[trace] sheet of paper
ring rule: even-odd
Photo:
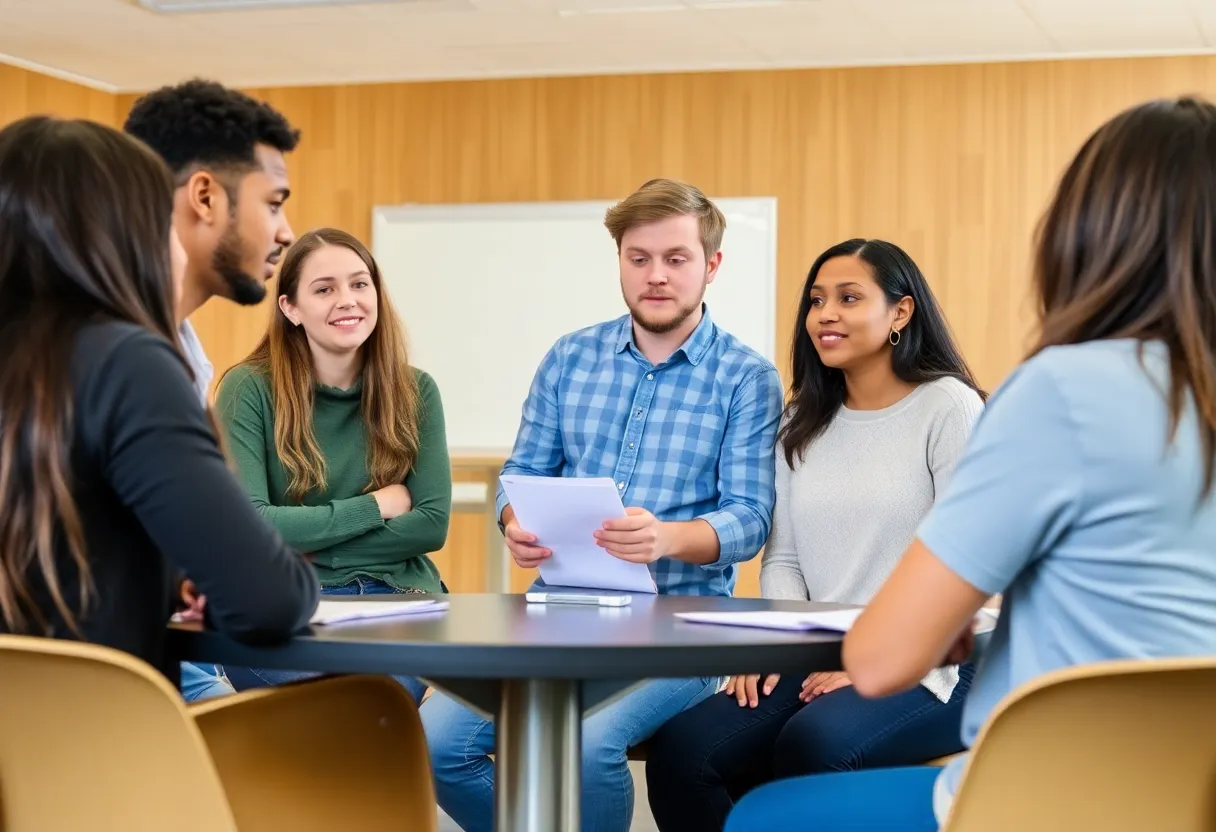
[[[601,528],[605,520],[627,516],[615,483],[607,478],[536,477],[504,474],[500,479],[521,528],[535,535],[539,544],[551,550],[552,555],[539,566],[540,577],[547,585],[628,591],[654,594],[657,590],[647,565],[620,560],[598,546],[592,533]]]
[[[803,631],[820,630],[846,632],[863,610],[859,608],[811,612],[767,611],[693,612],[675,613],[676,617],[691,622],[770,629]]]
[[[862,608],[810,612],[768,611],[687,612],[673,614],[679,618],[692,622],[773,629],[806,631],[813,630],[825,630],[839,632],[847,632],[862,612]],[[984,609],[973,619],[976,632],[983,632],[994,628],[997,618],[997,611]]]
[[[448,601],[423,599],[407,601],[331,601],[321,600],[316,611],[310,621],[311,624],[331,624],[349,621],[413,615],[437,612],[447,609],[450,605]]]
[[[1000,612],[999,608],[983,607],[977,614],[974,619],[974,628],[977,633],[983,633],[994,629],[999,620]]]

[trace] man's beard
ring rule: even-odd
[[[242,266],[243,242],[237,230],[235,222],[230,222],[223,234],[212,257],[212,267],[228,286],[230,299],[241,305],[257,305],[265,298],[267,291],[265,282],[243,270]]]
[[[642,308],[644,301],[640,300],[635,304],[626,301],[634,322],[645,331],[657,335],[667,334],[677,329],[687,321],[701,306],[707,284],[703,284],[701,293],[693,303],[679,308],[675,314],[663,320],[650,320],[645,317]]]

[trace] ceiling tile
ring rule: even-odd
[[[848,31],[812,32],[789,30],[783,32],[763,33],[746,32],[739,34],[778,66],[849,66],[895,62],[911,59],[905,47],[888,33],[881,31],[856,32]]]
[[[1104,54],[1143,51],[1179,51],[1203,49],[1206,45],[1201,32],[1185,0],[1019,0],[1027,12],[1062,51],[1069,54],[1085,53]]]
[[[778,65],[818,66],[896,60],[906,57],[906,50],[886,26],[876,25],[853,3],[792,4],[748,9],[724,9],[702,13],[715,29],[732,33]]]
[[[1190,13],[1201,33],[1207,46],[1216,48],[1216,3],[1211,0],[1189,0],[1188,7]]]
[[[487,11],[467,13],[436,13],[408,28],[382,29],[384,36],[396,38],[399,46],[403,43],[416,43],[421,46],[466,47],[503,44],[568,43],[569,35],[563,28],[563,20],[551,12],[527,12]],[[392,52],[392,45],[385,45]]]
[[[823,0],[823,2],[795,2],[748,6],[714,6],[707,4],[700,6],[699,13],[718,28],[726,28],[741,34],[828,36],[842,33],[847,37],[850,32],[859,32],[871,28],[872,24],[869,18],[861,12],[856,3],[837,0]]]
[[[558,0],[557,9],[559,14],[588,14],[594,16],[613,16],[633,12],[645,13],[678,10],[687,6],[680,0]]]
[[[660,9],[643,13],[627,14],[575,15],[560,18],[560,26],[571,41],[601,44],[611,42],[626,50],[634,51],[633,47],[643,47],[648,54],[657,48],[685,54],[700,54],[708,63],[714,60],[716,50],[730,44],[729,32],[721,31],[706,14],[685,8],[678,11]]]
[[[917,58],[1010,57],[1051,52],[1053,43],[1016,0],[921,0],[915,3],[899,3],[888,0],[859,0],[857,5],[874,23],[893,33],[909,55]]]
[[[144,9],[138,9],[147,19],[180,21],[193,26],[199,26],[211,29],[224,28],[250,28],[271,32],[288,24],[321,25],[346,25],[350,22],[361,20],[364,14],[362,5],[340,6],[304,6],[288,10],[280,9],[255,9],[212,11],[166,14]]]

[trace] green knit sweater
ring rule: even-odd
[[[286,496],[288,480],[275,449],[273,404],[269,380],[264,372],[244,364],[227,373],[218,391],[216,409],[239,474],[257,509],[275,526],[289,545],[312,556],[322,587],[341,586],[361,576],[379,580],[403,590],[414,589],[432,593],[442,592],[438,570],[428,555],[443,547],[448,532],[451,504],[451,473],[442,405],[438,389],[430,375],[416,369],[421,399],[419,457],[403,482],[411,493],[413,508],[405,514],[384,522],[375,498],[368,492],[367,444],[361,406],[362,380],[346,391],[318,384],[314,396],[313,429],[327,465],[326,489],[310,491],[298,505]]]

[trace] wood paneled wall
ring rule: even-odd
[[[117,96],[8,65],[0,64],[0,127],[29,115],[46,114],[64,117],[86,118],[114,126],[117,115]]]
[[[330,223],[369,238],[371,209],[378,204],[619,198],[652,176],[680,177],[717,196],[773,195],[779,199],[779,350],[786,350],[803,278],[815,255],[834,242],[853,236],[887,237],[908,249],[926,272],[976,372],[988,387],[997,384],[1020,358],[1032,327],[1026,264],[1032,230],[1060,170],[1088,132],[1118,110],[1147,97],[1216,92],[1216,57],[1170,58],[861,69],[568,78],[253,90],[283,110],[303,131],[302,146],[290,161],[294,193],[289,211],[297,230]],[[264,327],[267,311],[212,302],[195,319],[202,338],[220,370],[244,356]],[[470,545],[476,519],[456,518],[452,538]],[[754,563],[739,584],[741,594],[755,593]],[[121,118],[134,99],[120,95],[114,115]],[[612,257],[608,241],[588,258]],[[406,324],[428,310],[403,309]]]

